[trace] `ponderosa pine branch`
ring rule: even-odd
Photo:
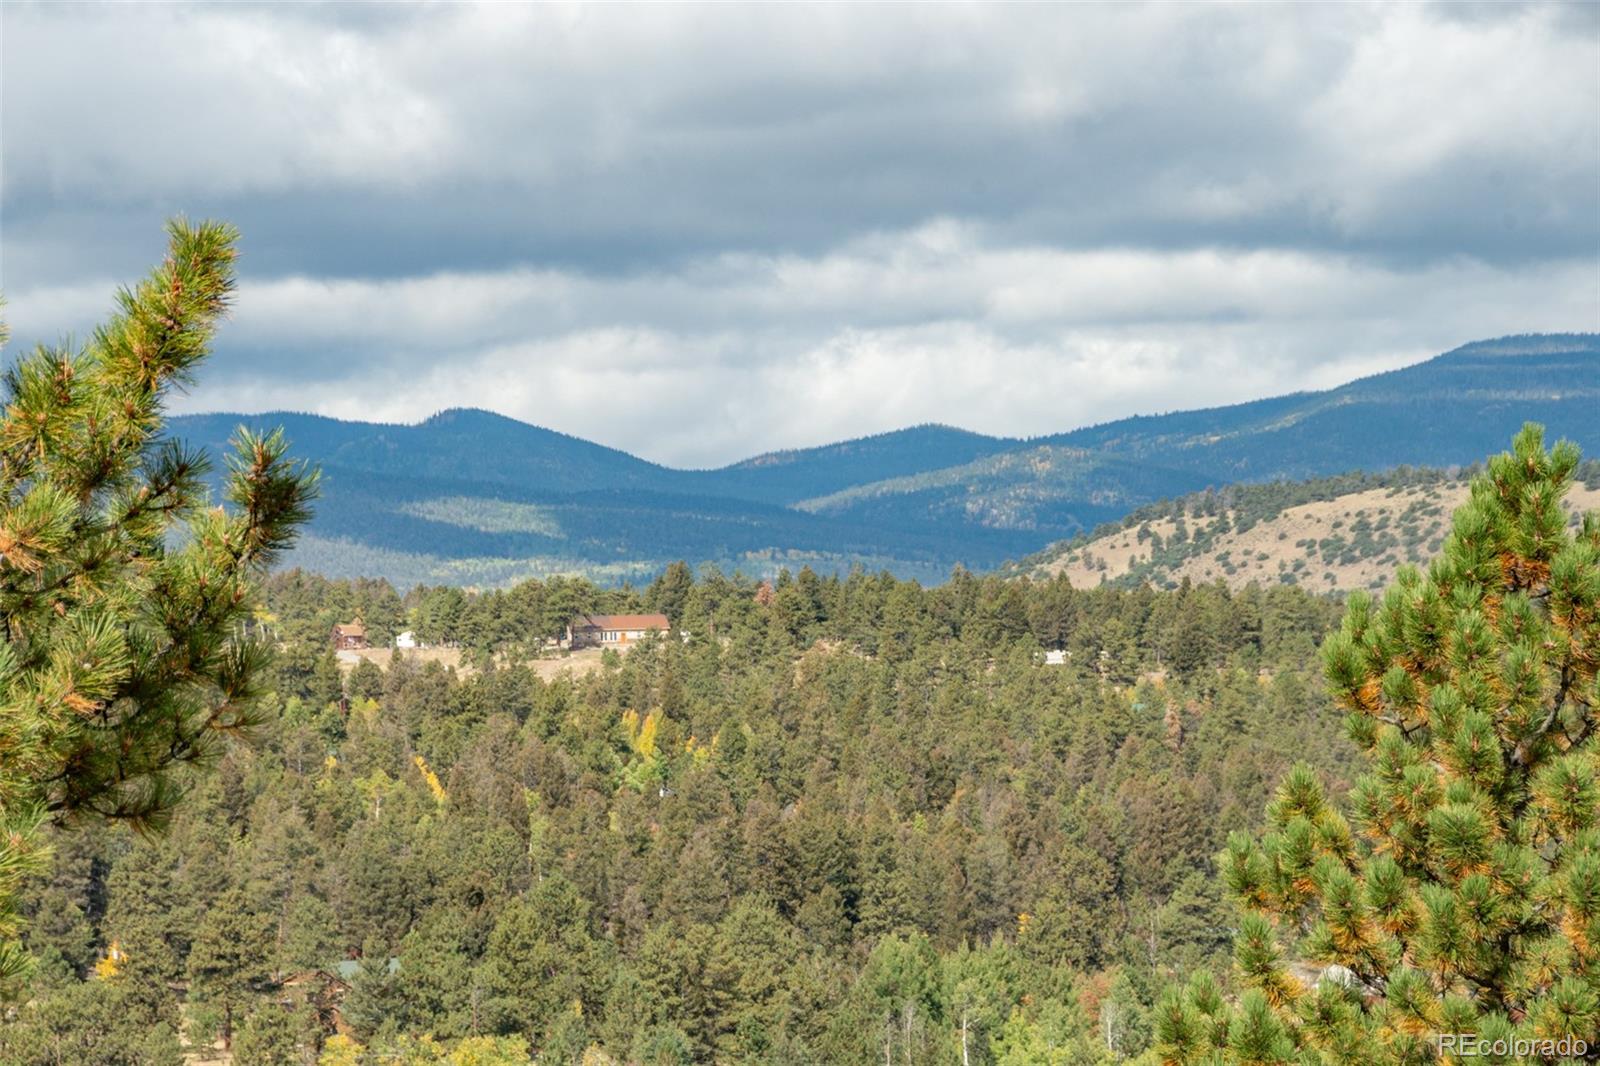
[[[252,607],[255,581],[279,553],[290,546],[316,492],[316,476],[290,460],[281,433],[256,442],[246,475],[229,477],[228,509],[204,508],[205,456],[159,437],[164,403],[199,367],[235,288],[236,234],[229,225],[177,221],[168,226],[169,255],[146,279],[118,294],[118,313],[79,351],[39,347],[4,373],[4,417],[0,421],[0,739],[0,824],[14,812],[35,811],[58,818],[104,817],[157,828],[185,787],[177,773],[217,753],[220,737],[246,729],[265,650],[238,634]],[[0,871],[32,844],[0,837]],[[5,976],[14,952],[0,956],[0,979]],[[0,875],[0,914],[10,899]]]
[[[1359,871],[1325,841],[1330,811],[1309,768],[1292,770],[1269,809],[1270,832],[1258,843],[1233,837],[1222,861],[1228,889],[1257,920],[1239,944],[1241,976],[1256,986],[1272,975],[1262,961],[1287,956],[1343,964],[1370,993],[1340,1018],[1316,1019],[1323,992],[1291,986],[1225,1014],[1224,1023],[1288,1038],[1234,1041],[1213,1053],[1196,1041],[1183,1003],[1169,1004],[1157,1019],[1159,1055],[1170,1064],[1348,1061],[1354,1048],[1375,1061],[1412,1061],[1432,1055],[1421,1041],[1447,1019],[1452,1031],[1589,1039],[1600,1025],[1600,763],[1596,763],[1588,688],[1600,659],[1600,516],[1587,515],[1573,537],[1559,504],[1579,460],[1576,448],[1564,442],[1546,452],[1539,427],[1527,426],[1474,483],[1440,555],[1424,574],[1406,567],[1380,601],[1352,594],[1343,625],[1323,646],[1328,688],[1349,713],[1350,733],[1374,764],[1351,793],[1369,866]],[[1391,957],[1400,967],[1380,989],[1375,965]],[[1585,708],[1580,724],[1563,722],[1570,706]],[[1378,921],[1379,943],[1367,944],[1367,920]],[[1549,741],[1559,727],[1565,748]]]

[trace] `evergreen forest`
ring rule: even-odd
[[[959,574],[933,590],[880,574],[821,579],[806,570],[768,585],[675,567],[641,592],[556,581],[477,595],[279,574],[267,582],[265,620],[282,642],[257,736],[230,748],[157,838],[103,826],[54,833],[55,862],[25,893],[26,945],[39,960],[33,998],[0,1038],[5,1062],[181,1062],[181,1046],[227,1038],[242,1062],[337,1062],[357,1049],[421,1055],[474,1039],[541,1062],[1114,1062],[1149,1048],[1161,987],[1202,969],[1226,980],[1234,919],[1210,862],[1232,830],[1256,830],[1276,782],[1296,759],[1310,759],[1336,795],[1350,786],[1354,753],[1313,669],[1315,647],[1338,620],[1338,606],[1295,589],[1093,590]],[[572,609],[662,609],[684,637],[652,640],[584,675],[540,679],[527,644]],[[357,613],[379,638],[413,618],[419,634],[462,646],[460,670],[406,659],[341,672],[327,641],[332,624]],[[1064,648],[1066,663],[1045,665],[1044,649]]]

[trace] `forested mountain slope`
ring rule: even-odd
[[[1021,447],[1023,441],[992,437],[944,425],[924,425],[819,447],[767,453],[702,475],[705,484],[724,494],[790,504],[889,479],[911,476],[933,469],[957,468],[986,456]]]
[[[1600,443],[1600,335],[1579,334],[1512,337],[1470,344],[1423,363],[1320,392],[1296,394],[1221,408],[1131,418],[1039,439],[1024,447],[1048,457],[1047,448],[1122,460],[1151,470],[1142,488],[1166,497],[1184,492],[1184,478],[1193,486],[1317,478],[1354,471],[1380,472],[1401,465],[1445,467],[1470,463],[1502,446],[1527,420],[1545,424],[1550,439],[1571,438],[1593,455]],[[1016,506],[1018,492],[980,462],[960,471],[944,470],[859,488],[829,510],[840,517],[890,517],[902,521],[962,516],[967,526],[1029,528],[1065,536],[1097,524],[1095,489],[1055,479],[1056,463],[1045,460],[1038,476],[1020,485],[1026,506]]]
[[[1123,420],[1053,436],[1050,442],[1100,450],[1203,472],[1218,482],[1310,478],[1356,470],[1376,471],[1399,465],[1445,466],[1468,463],[1499,449],[1528,420],[1544,423],[1550,440],[1566,437],[1582,443],[1595,433],[1593,412],[1600,408],[1600,334],[1523,335],[1472,343],[1416,365],[1362,379],[1322,392],[1298,394],[1223,408]]]
[[[300,455],[323,465],[354,472],[436,481],[507,485],[543,491],[583,491],[618,488],[666,491],[687,487],[690,477],[617,450],[486,411],[452,408],[415,425],[352,422],[316,415],[276,412],[257,415],[213,414],[181,416],[171,419],[172,433],[213,450],[220,450],[240,423],[257,429],[282,426]]]
[[[942,580],[956,563],[984,570],[1095,528],[1154,501],[1230,484],[1471,463],[1501,445],[1526,420],[1543,422],[1552,438],[1571,437],[1592,454],[1600,450],[1600,335],[1515,336],[1468,345],[1426,362],[1331,389],[1200,411],[1138,417],[1029,441],[1007,440],[940,426],[922,426],[822,447],[772,453],[716,470],[673,470],[600,445],[481,411],[446,411],[415,426],[367,424],[299,414],[195,415],[172,419],[172,433],[218,451],[236,425],[284,426],[299,454],[327,470],[324,500],[293,561],[336,575],[386,576],[402,583],[445,581],[465,585],[504,585],[529,576],[579,572],[609,581],[647,577],[677,558],[760,574],[807,565],[831,573],[862,565],[928,581]]]

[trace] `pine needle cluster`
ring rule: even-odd
[[[1157,1026],[1161,1057],[1169,1063],[1422,1062],[1457,1058],[1442,1034],[1474,1034],[1485,1042],[1588,1040],[1588,1061],[1600,1054],[1600,749],[1593,740],[1600,697],[1600,515],[1587,514],[1574,529],[1561,505],[1580,455],[1567,441],[1545,450],[1541,428],[1529,424],[1475,481],[1438,559],[1424,572],[1408,567],[1379,601],[1353,593],[1341,628],[1322,648],[1326,679],[1371,767],[1351,791],[1349,820],[1329,801],[1315,772],[1302,765],[1286,776],[1269,808],[1265,839],[1235,834],[1220,860],[1227,889],[1243,910],[1234,955],[1244,992],[1233,1005],[1205,977],[1162,1002]]]
[[[16,889],[45,859],[40,828],[44,821],[99,817],[126,821],[143,830],[158,829],[185,787],[184,769],[215,755],[222,738],[255,725],[254,696],[269,647],[248,631],[255,579],[293,540],[315,494],[316,475],[289,459],[282,434],[259,436],[241,430],[222,482],[222,504],[209,500],[207,457],[162,436],[164,403],[192,380],[234,292],[237,233],[227,224],[175,222],[168,227],[169,255],[141,283],[118,294],[116,314],[78,348],[41,346],[15,362],[4,374],[0,453],[0,987],[11,986],[27,971],[27,956],[17,942]]]

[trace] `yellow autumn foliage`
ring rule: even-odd
[[[413,755],[413,761],[422,775],[424,780],[437,803],[442,805],[448,801],[448,795],[438,777],[431,769],[421,754]]]
[[[118,940],[114,939],[108,947],[104,956],[95,963],[94,968],[95,974],[102,979],[108,980],[117,976],[127,957]]]
[[[520,1066],[525,1063],[531,1064],[533,1060],[529,1053],[526,1040],[520,1037],[497,1037],[480,1036],[464,1038],[445,1056],[439,1060],[441,1066]]]
[[[657,752],[656,737],[660,722],[660,712],[649,712],[641,722],[637,711],[631,710],[624,712],[622,722],[631,748],[643,759],[652,760]]]
[[[364,1049],[362,1045],[346,1035],[336,1033],[324,1043],[322,1052],[318,1059],[318,1066],[359,1066]]]
[[[686,742],[684,748],[685,752],[691,755],[697,765],[705,765],[716,752],[720,738],[720,732],[714,735],[709,743],[700,742],[697,737],[691,735]]]

